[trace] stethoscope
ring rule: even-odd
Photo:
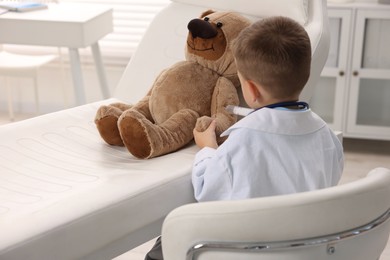
[[[287,107],[298,107],[296,108],[300,110],[303,109],[308,109],[309,107],[308,103],[301,101],[287,101],[285,102],[280,102],[268,105],[255,109],[250,113],[252,113],[263,108],[269,108],[274,109],[272,108]]]

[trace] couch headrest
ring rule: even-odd
[[[170,0],[174,2],[198,6],[207,6],[208,9],[214,9],[217,11],[228,11],[233,10],[236,12],[257,17],[266,17],[278,15],[279,16],[285,16],[294,19],[302,25],[306,24],[308,20],[308,0],[238,0],[211,0]]]

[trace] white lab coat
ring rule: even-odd
[[[242,199],[300,192],[328,187],[338,184],[343,168],[343,146],[333,132],[324,121],[309,109],[303,110],[285,110],[262,108],[240,120],[221,135],[229,135],[228,139],[217,149],[203,148],[196,154],[193,166],[192,179],[196,200],[201,201]]]

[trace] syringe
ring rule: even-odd
[[[231,114],[233,114],[241,116],[246,116],[250,113],[254,111],[254,109],[243,107],[231,105],[228,105],[224,108]]]

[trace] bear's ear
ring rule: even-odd
[[[208,10],[204,12],[203,12],[200,17],[201,18],[202,18],[210,14],[215,13],[216,12],[212,10]]]

